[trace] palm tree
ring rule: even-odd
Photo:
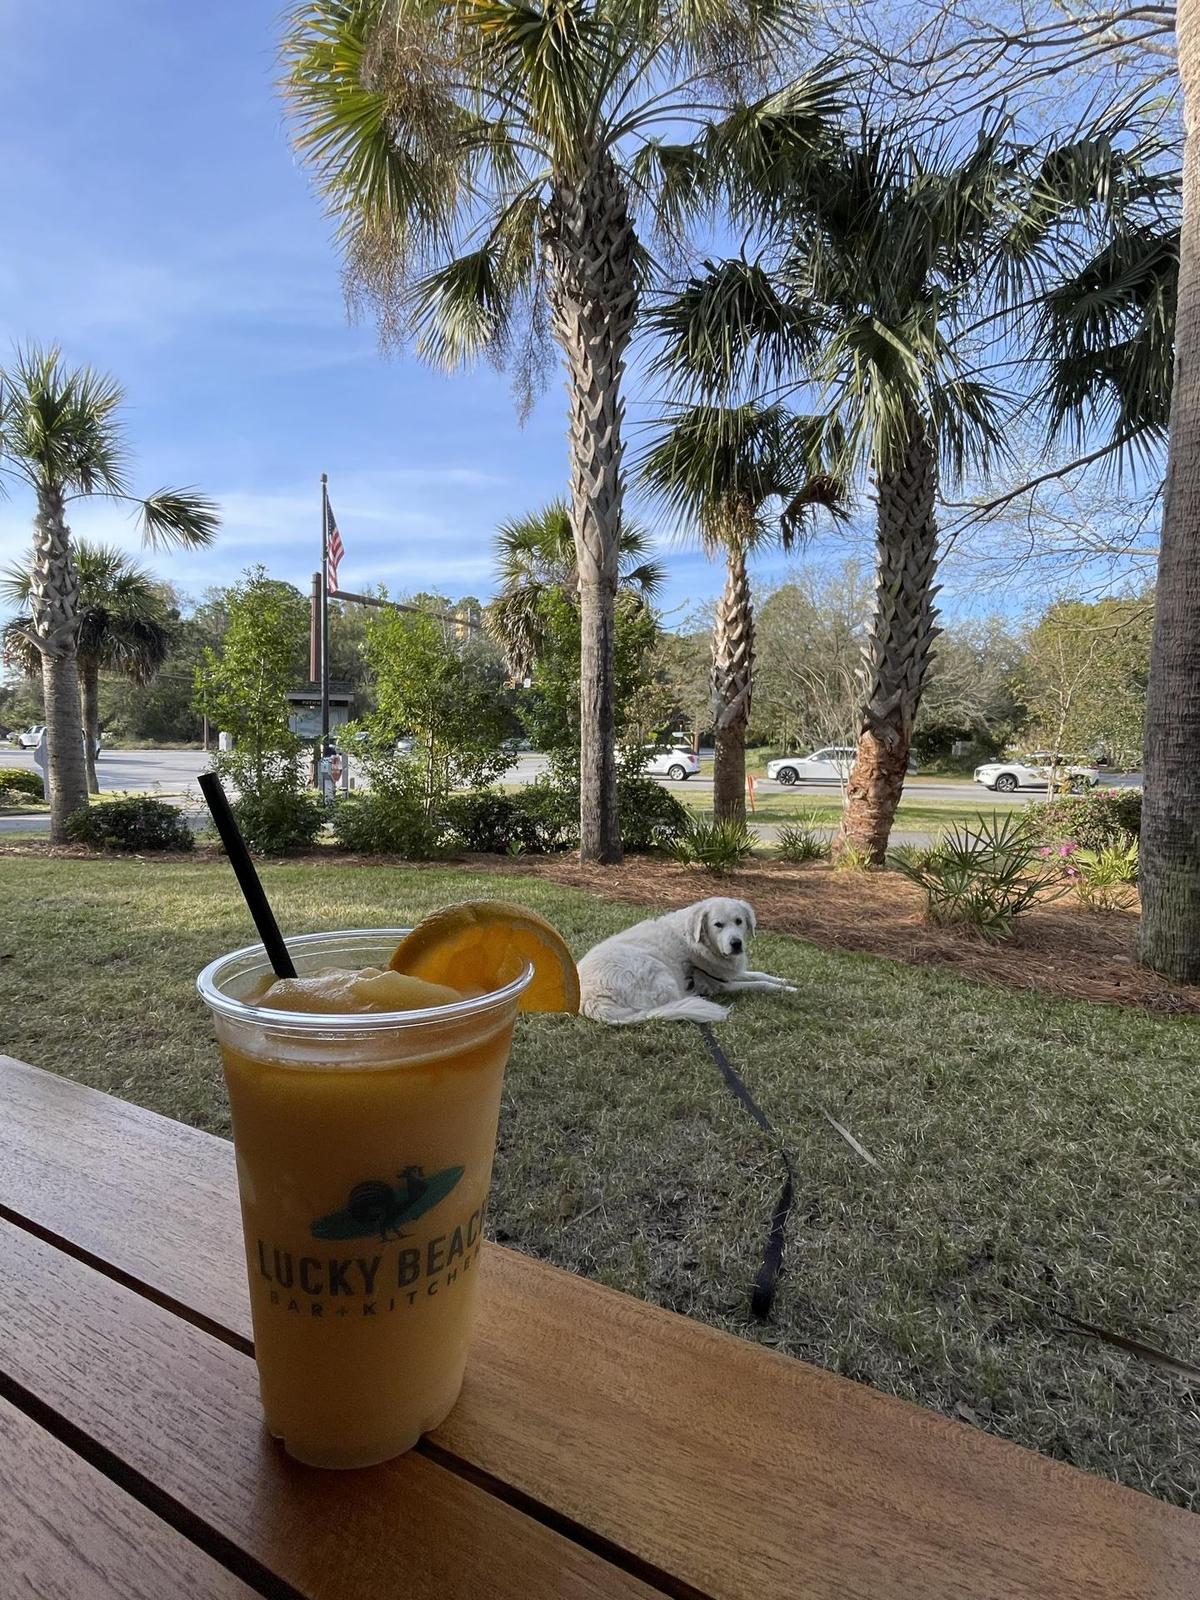
[[[745,821],[745,736],[750,714],[754,663],[754,619],[747,560],[752,552],[773,539],[789,550],[806,510],[817,503],[840,512],[840,487],[813,464],[813,452],[823,432],[818,420],[789,414],[782,406],[749,404],[726,408],[704,405],[683,408],[643,456],[641,467],[646,483],[669,510],[688,520],[708,555],[724,551],[727,580],[713,620],[711,685],[715,735],[714,816]]]
[[[495,541],[499,593],[485,611],[485,625],[504,652],[510,671],[519,679],[527,677],[538,657],[542,630],[542,601],[547,592],[559,592],[578,603],[579,581],[569,507],[565,500],[557,499],[538,510],[499,525]],[[618,588],[631,591],[647,603],[656,596],[665,578],[662,565],[650,556],[650,535],[636,523],[623,519],[618,540]]]
[[[1004,410],[1000,397],[976,377],[959,332],[989,303],[1009,301],[1036,274],[1079,209],[1108,191],[1124,158],[1101,139],[1054,152],[1028,173],[1002,122],[983,126],[961,160],[865,125],[798,168],[764,260],[732,259],[709,267],[655,317],[667,351],[661,362],[711,389],[727,386],[735,376],[815,388],[829,431],[822,453],[846,482],[863,473],[873,482],[876,504],[876,587],[873,619],[865,656],[859,735],[839,841],[882,861],[902,791],[915,719],[933,652],[938,538],[935,508],[942,480],[957,481],[1004,455]]]
[[[66,506],[75,499],[97,495],[132,502],[139,509],[143,536],[149,544],[207,545],[219,524],[214,504],[192,490],[163,489],[142,500],[129,493],[119,409],[124,394],[112,379],[85,367],[66,369],[58,350],[32,348],[18,353],[12,367],[0,371],[0,475],[23,480],[37,496],[29,594],[30,622],[22,631],[41,656],[47,735],[52,841],[65,841],[67,817],[88,801],[78,663],[79,577]]]
[[[568,369],[570,509],[581,610],[581,854],[586,861],[620,859],[613,732],[613,638],[623,491],[622,386],[626,355],[654,262],[640,233],[671,243],[714,161],[730,148],[770,147],[775,163],[824,125],[829,92],[822,86],[798,82],[745,106],[738,98],[789,71],[809,9],[806,0],[335,0],[307,0],[292,13],[282,49],[297,143],[339,228],[352,289],[375,304],[383,338],[414,342],[420,355],[449,368],[485,352],[514,358],[527,401],[549,336]],[[710,142],[679,142],[707,128]]]
[[[75,564],[79,579],[77,653],[88,789],[92,795],[99,792],[94,759],[99,746],[99,678],[102,671],[116,672],[138,683],[147,683],[159,672],[168,654],[170,635],[162,594],[153,576],[118,548],[79,540],[75,544]],[[40,675],[42,657],[29,636],[33,618],[24,614],[6,623],[2,640],[4,657],[18,664],[29,678]],[[0,597],[25,608],[29,604],[33,580],[29,570],[13,565],[0,574]]]

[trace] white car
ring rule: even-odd
[[[1072,792],[1080,792],[1098,784],[1100,775],[1096,768],[1056,761],[1052,754],[1047,752],[1036,752],[1016,760],[984,763],[974,770],[974,780],[994,792],[1011,793],[1022,787],[1046,789],[1049,785],[1051,768],[1055,767],[1059,780],[1064,775]]]
[[[665,777],[673,781],[684,781],[700,773],[700,761],[693,751],[683,746],[663,748],[651,745],[648,749],[643,771],[648,775]]]
[[[817,750],[804,757],[786,757],[768,762],[767,777],[789,786],[801,782],[840,784],[851,771],[856,753],[853,747],[830,746]]]
[[[16,736],[18,742],[21,747],[29,749],[36,749],[40,743],[45,729],[45,725],[33,725]],[[103,743],[102,735],[98,735],[96,744],[95,759],[99,759]]]

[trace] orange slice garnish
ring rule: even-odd
[[[581,998],[575,961],[557,929],[534,912],[514,904],[497,901],[469,901],[441,908],[424,918],[398,945],[388,964],[394,970],[463,991],[490,992],[516,979],[527,964],[533,967],[534,976],[520,998],[519,1009],[526,1012],[577,1012]]]

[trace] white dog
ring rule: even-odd
[[[704,996],[750,990],[794,991],[794,987],[781,978],[747,968],[747,946],[756,926],[753,908],[743,900],[713,897],[655,919],[644,921],[595,945],[579,963],[582,1013],[594,1019],[611,1023],[630,1023],[653,1019],[716,1021],[726,1017],[727,1010]]]

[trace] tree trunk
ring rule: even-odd
[[[715,820],[746,821],[745,735],[750,713],[754,654],[754,625],[752,603],[743,540],[731,534],[727,546],[727,568],[725,588],[715,613],[711,681],[712,685],[715,735],[713,804]]]
[[[1181,981],[1200,982],[1200,142],[1200,0],[1180,0],[1177,24],[1186,131],[1183,171],[1183,212],[1167,478],[1157,579],[1144,741],[1144,789],[1139,870],[1142,911],[1138,943],[1141,963]]]
[[[99,794],[99,788],[95,760],[95,756],[99,735],[99,668],[93,661],[85,660],[78,663],[81,694],[81,709],[84,737],[86,779],[89,794]]]
[[[882,864],[903,788],[914,723],[936,636],[934,598],[936,594],[937,534],[934,511],[937,482],[936,451],[920,416],[909,414],[907,445],[899,462],[878,474],[875,607],[863,664],[865,697],[861,712],[856,755],[847,786],[845,809],[834,853],[850,846],[867,854],[873,863]]]
[[[571,513],[581,601],[581,858],[614,863],[621,858],[615,754],[614,633],[623,481],[621,472],[623,403],[619,395],[626,351],[636,315],[635,236],[620,179],[609,155],[601,151],[583,171],[571,176],[559,174],[546,216],[543,241],[548,267],[551,326],[568,366]]]
[[[73,557],[62,489],[56,486],[40,488],[35,519],[30,604],[35,643],[42,656],[51,818],[51,841],[66,842],[66,818],[89,801],[84,756],[82,715],[76,658],[78,617],[78,577]]]

